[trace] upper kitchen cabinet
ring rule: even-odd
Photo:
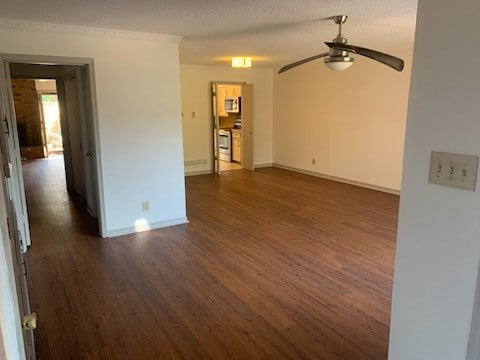
[[[228,117],[229,115],[225,107],[225,99],[230,98],[239,98],[241,95],[241,85],[237,85],[219,84],[217,87],[218,114],[219,117]]]
[[[218,107],[217,105],[218,111],[218,116],[221,117],[227,117],[228,115],[225,108],[225,100],[227,96],[228,85],[218,85],[217,88],[217,95]]]
[[[227,97],[235,98],[236,97],[240,97],[241,95],[241,85],[228,85],[227,88]]]

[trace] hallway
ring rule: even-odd
[[[189,224],[109,239],[98,239],[95,221],[74,205],[65,189],[62,157],[25,162],[24,169],[33,243],[26,256],[32,310],[38,312],[38,328],[35,332],[38,360],[104,359],[385,359],[387,352],[398,196],[387,194],[278,169],[267,168],[252,172],[240,170],[217,175],[186,177]]]
[[[54,231],[60,234],[67,232],[76,231],[83,232],[94,236],[98,235],[98,231],[96,227],[96,221],[84,216],[78,209],[69,195],[66,189],[65,172],[63,158],[63,154],[51,154],[49,158],[23,162],[23,168],[29,217],[32,235],[37,236],[36,248],[45,246],[49,247],[50,243],[43,243],[44,237],[38,235]]]
[[[83,283],[79,277],[90,273],[87,259],[82,259],[75,254],[81,254],[84,244],[99,241],[96,220],[80,210],[66,190],[63,155],[54,153],[49,158],[23,162],[23,168],[32,241],[32,245],[26,255],[29,288],[32,308],[39,316],[39,326],[35,331],[37,354],[38,359],[48,359],[59,358],[60,354],[69,354],[69,351],[55,348],[51,339],[66,343],[61,346],[75,348],[76,344],[66,338],[72,330],[79,330],[73,314],[68,313],[74,306],[79,305],[83,295],[76,288]],[[77,358],[67,356],[62,358]]]

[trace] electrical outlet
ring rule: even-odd
[[[316,159],[314,158],[312,158],[312,165],[315,165],[316,163]]]
[[[196,112],[193,112],[191,113],[192,117],[191,115],[192,119],[194,119],[196,118]]]
[[[447,153],[435,151],[431,153],[429,177],[427,182],[434,184],[449,186],[472,191],[475,191],[479,158],[478,156]]]
[[[150,209],[150,203],[147,201],[143,202],[142,203],[142,208],[143,212],[148,212]]]

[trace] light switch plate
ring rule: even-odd
[[[479,158],[478,156],[472,155],[455,154],[442,152],[433,151],[431,154],[429,176],[428,182],[434,184],[449,186],[472,191],[475,191]]]

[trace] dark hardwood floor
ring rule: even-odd
[[[27,254],[28,278],[32,309],[38,313],[38,328],[35,332],[38,359],[345,359],[386,359],[387,355],[398,196],[387,194],[274,168],[266,168],[251,172],[241,170],[228,172],[220,176],[208,175],[186,178],[189,224],[110,239],[98,239],[95,222],[71,203],[65,190],[62,158],[29,162],[24,165],[33,244]]]

